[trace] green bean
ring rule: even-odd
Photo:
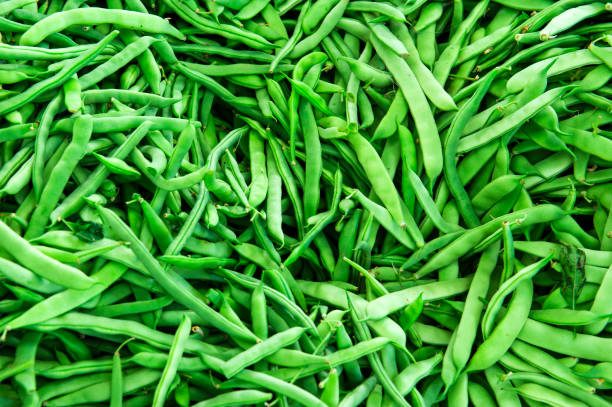
[[[244,59],[262,62],[271,62],[274,58],[267,53],[256,51],[235,50],[230,48],[212,44],[197,44],[170,44],[173,50],[178,53],[200,53],[205,55],[212,54],[235,59]]]
[[[112,366],[111,380],[111,384],[110,407],[121,407],[123,402],[123,378],[121,362],[119,350],[117,350],[113,355]]]
[[[538,384],[557,391],[566,395],[574,397],[586,403],[587,405],[596,407],[605,406],[607,402],[600,397],[590,393],[576,389],[576,387],[569,385],[543,375],[537,373],[521,372],[511,373],[502,377],[503,380],[509,380],[513,381],[526,380],[533,383]]]
[[[102,256],[118,263],[134,269],[142,271],[144,267],[127,247],[121,245],[117,242],[110,239],[102,239],[94,243],[87,243],[81,240],[71,232],[67,231],[52,231],[44,234],[40,237],[32,241],[50,246],[60,247],[65,249],[87,251],[94,252],[103,248],[116,247],[110,251],[105,251]]]
[[[470,135],[464,138],[457,144],[457,152],[464,152],[469,151],[501,136],[532,117],[542,109],[552,103],[566,92],[568,88],[564,87],[560,87],[547,92],[528,103],[520,109],[492,125]]]
[[[289,383],[284,382],[266,374],[249,370],[244,370],[236,376],[241,379],[248,382],[253,383],[276,392],[299,402],[311,404],[314,406],[325,407],[326,405],[321,401],[310,393],[300,388]]]
[[[275,8],[272,5],[268,4],[263,9],[261,13],[262,17],[271,28],[284,38],[287,39],[288,37],[287,31],[285,25],[282,20],[280,12]]]
[[[360,162],[364,168],[369,178],[373,180],[377,177],[383,176],[373,183],[373,188],[393,218],[401,228],[407,227],[401,207],[398,195],[387,172],[384,168],[383,164],[374,148],[361,136],[357,133],[349,134],[349,140]]]
[[[204,75],[213,76],[238,75],[247,75],[268,73],[268,69],[267,65],[243,64],[223,64],[207,65],[184,62],[185,66]],[[280,71],[288,71],[292,69],[293,65],[279,65],[276,69]]]
[[[325,0],[320,2],[316,2],[311,9],[309,9],[304,18],[302,23],[304,30],[309,35],[313,30],[319,23],[329,12],[338,2],[340,0]]]
[[[450,403],[453,403],[453,405],[462,406],[468,406],[468,379],[466,373],[460,373],[456,380],[448,390],[448,399]]]
[[[178,275],[169,269],[163,270],[161,266],[150,254],[143,244],[123,222],[111,211],[107,209],[99,207],[100,216],[118,233],[126,240],[131,243],[131,248],[140,259],[147,267],[158,283],[169,291],[178,302],[190,307],[204,318],[209,318],[216,321],[220,326],[229,331],[237,333],[240,338],[251,339],[253,333],[247,333],[224,318],[209,307],[203,302],[199,293]]]
[[[389,396],[399,405],[409,406],[397,387],[383,367],[380,358],[377,354],[369,354],[367,357],[373,371],[375,375]],[[349,296],[347,294],[347,301],[353,322],[356,326],[356,333],[359,340],[363,341],[371,338],[371,335],[365,323],[360,322],[360,316],[351,301]]]
[[[596,296],[591,307],[590,311],[597,314],[601,316],[608,314],[609,307],[607,306],[608,302],[606,298],[608,294],[607,293],[608,287],[611,283],[611,279],[606,273],[604,276]],[[608,319],[607,317],[595,322],[594,322],[585,327],[585,332],[592,335],[599,333],[605,326]]]
[[[216,407],[262,403],[272,399],[272,394],[263,392],[256,390],[238,390],[236,391],[230,392],[220,395],[214,397],[198,403],[193,406],[195,407]]]
[[[423,62],[430,70],[434,64],[436,58],[437,50],[436,37],[435,39],[436,31],[436,24],[431,24],[418,31],[416,40],[416,44],[420,57]]]
[[[564,216],[563,211],[556,206],[542,205],[533,207],[513,212],[513,213],[501,216],[478,227],[470,230],[464,233],[443,249],[434,255],[415,275],[419,278],[425,276],[439,267],[443,267],[463,254],[467,253],[475,240],[480,241],[493,231],[500,228],[503,222],[513,222],[521,218],[520,227],[524,227],[534,224],[551,221]]]
[[[556,46],[570,44],[576,41],[576,37],[571,36],[564,36],[541,43],[520,52],[507,60],[500,68],[508,68],[521,61],[545,50]],[[455,97],[455,101],[461,100],[466,96],[473,92],[474,88],[481,84],[479,82],[487,77],[492,73],[488,72],[485,76],[462,89]],[[476,68],[485,69],[491,67],[483,64],[483,65]],[[548,60],[545,64],[542,61],[542,65],[547,65],[552,61]],[[542,66],[531,68],[531,69],[538,70]],[[500,47],[506,46],[508,44],[501,43]],[[552,10],[557,5],[553,5]]]
[[[83,76],[79,78],[79,83],[83,89],[89,88],[94,84],[109,76],[124,66],[147,50],[157,39],[145,36],[138,38],[108,60]],[[128,65],[132,67],[137,65]],[[123,88],[127,88],[127,86],[122,86]]]
[[[462,371],[467,363],[475,337],[483,306],[480,298],[485,296],[489,286],[490,276],[497,263],[497,253],[499,248],[499,244],[494,243],[485,250],[481,256],[467,296],[464,309],[457,330],[457,336],[453,344],[452,356],[454,365],[458,371]]]
[[[533,293],[533,286],[530,281],[526,280],[518,285],[516,290],[509,305],[505,315],[482,344],[478,348],[472,357],[465,371],[471,371],[488,369],[506,353],[522,328],[524,323],[527,319]]]
[[[41,277],[20,265],[0,257],[1,272],[0,270],[1,276],[27,287],[28,289],[49,294],[55,293],[61,290],[61,286],[51,282]]]
[[[177,330],[169,353],[168,360],[165,366],[158,384],[155,391],[152,406],[164,406],[168,390],[176,374],[178,364],[182,356],[183,351],[185,347],[185,343],[191,330],[191,320],[186,316],[184,316]]]
[[[130,166],[122,160],[114,157],[105,157],[101,155],[94,152],[93,155],[99,160],[101,164],[105,166],[110,173],[120,175],[133,180],[140,178],[140,174],[137,170]]]
[[[372,391],[377,382],[377,378],[375,376],[371,376],[350,392],[342,399],[338,405],[340,407],[355,407],[361,404],[368,396]]]
[[[385,295],[369,302],[366,308],[366,312],[367,318],[377,320],[383,318],[387,315],[400,309],[408,303],[412,302],[421,294],[424,301],[442,298],[449,297],[461,292],[465,292],[470,287],[471,278],[462,278],[456,280],[444,281],[412,287]]]
[[[76,362],[68,365],[59,365],[39,372],[39,374],[45,377],[56,379],[63,379],[78,375],[97,372],[105,372],[113,369],[114,359],[105,359],[103,360],[88,360]],[[128,365],[128,362],[123,363]]]
[[[104,166],[100,165],[95,171],[90,174],[88,181],[83,183],[76,189],[58,206],[51,212],[51,219],[62,219],[75,213],[84,202],[84,198],[88,195],[96,191],[109,174],[108,170]],[[145,121],[140,124],[137,127],[111,155],[111,157],[122,159],[126,157],[135,147],[146,134],[152,126],[151,122]]]
[[[268,177],[268,187],[266,205],[266,210],[267,216],[266,220],[268,232],[269,232],[271,237],[282,243],[284,242],[284,236],[282,228],[282,214],[281,203],[282,183],[283,181],[280,175],[272,153],[271,147],[268,145],[266,148],[266,166]]]
[[[595,16],[603,12],[608,10],[608,7],[602,3],[596,3],[594,4],[584,5],[567,10],[551,19],[544,28],[540,30],[539,35],[540,39],[543,41],[547,40],[559,33],[569,28],[585,19]]]
[[[38,392],[41,400],[47,400],[54,397],[73,392],[93,384],[104,382],[110,382],[111,378],[110,374],[106,373],[100,373],[96,374],[80,376],[58,382],[51,382],[39,388]]]
[[[137,81],[140,76],[140,68],[136,65],[131,64],[127,67],[123,73],[120,78],[120,87],[123,89],[127,89],[135,85]],[[134,111],[130,108],[125,106],[120,106],[118,101],[114,101],[113,104],[118,111]]]
[[[552,327],[545,324],[528,319],[518,338],[530,344],[536,344],[545,349],[564,354],[593,360],[604,361],[610,361],[608,356],[600,351],[609,345],[607,338],[603,338],[590,335],[580,334],[573,335],[570,331]],[[534,337],[542,334],[551,335],[550,340],[545,343],[539,342]]]
[[[258,336],[261,339],[266,339],[268,336],[268,328],[266,310],[266,305],[265,296],[262,283],[259,286],[255,288],[251,297],[251,316],[254,334]]]
[[[477,383],[473,382],[468,382],[468,391],[469,397],[472,403],[476,406],[494,406],[495,402],[487,390],[481,385]]]
[[[224,375],[229,379],[250,365],[257,362],[283,348],[297,341],[304,332],[304,328],[300,328],[296,327],[277,334],[266,339],[237,355],[223,364],[222,369]]]
[[[137,58],[138,63],[141,68],[143,75],[146,79],[152,90],[156,94],[160,94],[161,90],[161,74],[154,57],[151,51],[147,49],[140,55]],[[125,29],[120,35],[122,41],[126,44],[137,40],[138,36],[133,32]],[[115,1],[109,3],[109,7],[119,9],[123,8],[120,2],[113,2]],[[157,48],[161,48],[161,46]]]
[[[388,17],[395,20],[405,22],[405,17],[402,11],[394,7],[387,4],[382,4],[374,2],[360,1],[356,1],[358,2],[353,2],[348,5],[347,10],[352,11],[359,11],[374,12],[380,14],[381,16]]]
[[[19,262],[26,267],[35,271],[35,273],[52,282],[64,287],[79,289],[85,289],[91,287],[94,281],[79,270],[73,267],[61,263],[43,254],[9,228],[5,223],[0,222],[0,234],[2,237],[1,247],[13,256]]]
[[[481,216],[489,209],[503,196],[507,195],[520,186],[523,177],[519,175],[507,174],[509,175],[503,175],[496,178],[489,184],[479,191],[472,199],[472,203],[477,215]]]
[[[414,236],[409,236],[405,229],[401,228],[385,208],[373,202],[363,195],[360,191],[356,191],[355,196],[359,202],[363,205],[365,209],[369,211],[380,224],[399,241],[407,247],[411,248],[415,246],[413,239],[419,239],[418,242],[422,244],[422,235],[418,232],[418,228],[410,228],[409,230]]]
[[[559,135],[559,137],[563,142],[579,147],[583,152],[589,153],[607,160],[610,156],[609,150],[610,144],[609,139],[600,137],[593,137],[590,132],[577,129],[570,129],[571,135]]]
[[[562,406],[584,406],[585,404],[541,385],[532,383],[525,383],[516,387],[517,392],[524,397],[538,401],[540,400],[544,401],[545,400],[552,405]]]
[[[31,360],[18,364],[13,365],[7,368],[3,369],[3,371],[0,375],[0,381],[2,381],[7,378],[9,378],[18,374],[28,369],[32,366],[33,362],[34,361]]]
[[[421,61],[418,50],[413,41],[405,25],[401,24],[392,23],[392,27],[399,39],[405,46],[409,54],[406,58],[406,62],[413,72],[423,91],[436,107],[442,110],[456,110],[457,107],[451,97],[439,83],[431,72]]]
[[[23,7],[33,2],[30,0],[10,0],[3,3],[1,8],[0,9],[0,15],[4,16],[5,15],[9,14],[12,10]]]
[[[35,24],[24,33],[20,41],[20,45],[35,45],[39,43],[51,34],[58,32],[71,25],[80,24],[91,25],[109,23],[127,28],[171,35],[181,40],[185,39],[184,35],[174,28],[166,21],[156,16],[128,11],[103,9],[90,7],[86,9],[75,9],[56,13],[49,17]]]
[[[308,100],[313,106],[322,112],[328,115],[333,115],[333,112],[330,111],[324,99],[318,94],[310,87],[306,84],[304,82],[287,77],[291,84],[293,89],[301,96]]]
[[[168,118],[164,118],[152,116],[134,116],[130,115],[117,117],[101,115],[92,116],[93,120],[93,132],[97,133],[120,132],[136,128],[146,122],[151,121],[151,130],[169,130],[177,132],[182,131],[189,122],[183,119]],[[67,119],[63,119],[55,123],[51,130],[52,133],[59,132],[69,132],[75,122],[72,117]],[[200,127],[199,122],[195,122],[196,127]],[[109,120],[110,117],[114,120]]]
[[[505,297],[516,288],[519,284],[527,279],[531,278],[545,266],[553,257],[552,253],[540,261],[522,269],[509,279],[505,281],[493,295],[488,305],[482,320],[482,326],[483,336],[487,337],[491,331],[495,320],[496,315],[500,308]]]
[[[296,261],[323,228],[333,221],[340,199],[341,194],[342,178],[340,171],[338,169],[334,177],[334,195],[332,201],[331,208],[323,218],[314,225],[308,233],[306,233],[301,243],[295,247],[287,258],[283,263],[284,267],[289,267],[292,263]]]
[[[458,26],[456,30],[452,35],[447,46],[438,59],[435,64],[433,73],[437,80],[438,80],[443,86],[447,79],[451,68],[457,59],[463,42],[468,33],[476,23],[478,19],[482,17],[486,10],[488,5],[488,0],[485,0],[478,3],[471,11],[467,18],[463,19]]]
[[[238,97],[234,95],[227,89],[211,78],[196,71],[194,71],[179,63],[176,67],[177,70],[187,77],[200,83],[220,98],[224,100],[243,113],[252,112],[251,108],[257,105],[255,100],[245,97]]]
[[[540,322],[545,322],[550,324],[575,326],[591,324],[601,319],[606,318],[606,316],[601,316],[586,310],[553,309],[548,310],[537,310],[530,313],[531,318]]]
[[[81,55],[81,54],[92,47],[89,45],[76,45],[72,47],[47,49],[46,48],[23,46],[6,44],[0,44],[0,55],[4,58],[10,58],[16,60],[47,60],[49,61],[65,59],[70,57],[75,58]],[[112,48],[110,48],[101,52],[105,52]]]
[[[236,264],[235,259],[229,259],[213,257],[188,257],[177,255],[166,255],[158,257],[160,258],[158,259],[166,263],[184,268],[195,269],[213,269],[219,267],[228,267]]]
[[[279,49],[276,55],[270,64],[269,68],[269,72],[273,73],[280,61],[291,53],[300,39],[305,29],[307,33],[305,22],[304,24],[305,19],[309,14],[310,6],[310,2],[307,2],[302,8],[298,17],[295,28],[291,36],[283,47]],[[321,4],[319,2],[314,4]]]
[[[392,82],[392,78],[388,74],[383,71],[373,67],[368,64],[352,58],[343,56],[339,60],[345,61],[350,67],[352,72],[356,75],[358,79],[362,81],[377,87],[384,87],[389,86]]]
[[[178,2],[174,0],[166,0],[165,3],[177,13],[182,18],[190,24],[197,28],[202,32],[210,34],[221,35],[229,39],[240,41],[251,47],[263,50],[273,48],[275,46],[259,35],[228,24],[222,24],[203,17],[189,6],[183,6]]]
[[[152,329],[137,322],[126,320],[113,319],[85,314],[72,311],[59,317],[53,318],[36,326],[42,330],[51,331],[62,328],[75,330],[82,329],[87,329],[101,334],[118,335],[124,335],[138,339],[144,340],[152,346],[168,349],[172,342],[172,336]],[[185,349],[192,353],[196,353],[201,352],[212,355],[224,356],[225,348],[222,348],[188,338]]]
[[[443,8],[438,4],[431,3],[424,6],[420,14],[417,22],[414,27],[415,31],[419,32],[420,31],[434,23],[441,17],[443,12]]]
[[[519,10],[525,10],[526,8],[530,10],[541,10],[551,6],[552,2],[545,0],[539,0],[535,1],[528,5],[514,0],[495,0],[495,2],[500,4],[506,7]]]
[[[81,93],[81,88],[77,78],[72,76],[63,86],[64,92],[64,100],[67,108],[72,114],[80,110],[82,106]]]
[[[86,289],[69,289],[56,294],[35,305],[15,319],[10,322],[11,329],[16,329],[23,326],[33,325],[55,317],[73,309],[86,302],[103,291],[120,277],[125,271],[127,267],[112,263],[108,264],[90,277],[97,283],[90,288]]]
[[[130,358],[130,362],[136,363],[137,365],[149,368],[163,370],[168,361],[168,355],[155,351],[146,352],[148,351],[140,351]],[[199,357],[187,357],[183,356],[179,362],[178,370],[182,372],[194,372],[200,370],[206,369],[207,367]],[[181,320],[182,322],[182,315]]]
[[[579,50],[574,52],[566,53],[558,58],[554,57],[543,60],[529,66],[513,75],[508,81],[507,87],[510,92],[517,92],[523,88],[531,75],[539,70],[544,66],[552,64],[546,73],[547,77],[555,76],[572,69],[578,64],[578,66],[597,64],[602,62],[589,52],[583,52],[589,50]]]
[[[506,405],[510,407],[517,407],[521,405],[518,395],[514,392],[501,386],[501,381],[503,378],[502,370],[499,366],[495,365],[485,370],[485,375],[490,388],[492,390],[496,400],[501,405]]]
[[[372,23],[373,20],[369,20],[368,23],[372,36],[376,37],[380,42],[386,44],[394,53],[403,58],[407,58],[410,54],[403,42],[398,39],[384,24],[380,24]],[[367,21],[370,16],[364,13],[364,17]]]
[[[145,300],[97,307],[92,310],[91,314],[107,317],[114,317],[132,314],[144,313],[148,311],[154,311],[169,305],[173,302],[169,297],[160,297],[152,300]]]
[[[508,36],[512,29],[512,25],[507,25],[494,31],[488,35],[478,39],[477,40],[462,48],[458,55],[455,65],[468,60],[482,53],[486,53],[494,48],[497,43],[498,43]]]
[[[394,380],[402,395],[406,395],[413,390],[418,382],[432,373],[433,369],[439,364],[442,358],[442,354],[436,354],[430,358],[420,361],[410,365],[397,375]]]
[[[419,202],[434,224],[444,233],[449,233],[456,231],[456,227],[447,223],[443,218],[429,194],[416,173],[410,169],[408,169],[408,178],[410,183]]]
[[[14,380],[20,393],[23,404],[27,406],[31,405],[35,405],[41,401],[36,390],[36,373],[34,367],[37,350],[40,342],[42,338],[42,334],[37,332],[27,332],[24,336],[17,348],[15,354],[15,358],[13,364],[17,366],[30,362],[31,364],[28,368],[14,376]]]
[[[86,403],[106,401],[110,399],[111,391],[111,386],[110,381],[94,384],[69,394],[47,401],[47,405],[52,406],[67,406]],[[124,393],[129,393],[153,383],[159,378],[161,372],[146,369],[128,371],[124,377],[125,383],[123,390]]]
[[[421,118],[416,123],[417,131],[419,135],[421,151],[423,155],[426,172],[432,184],[442,171],[442,150],[438,134],[431,111],[428,105],[415,77],[406,63],[398,56],[387,51],[385,45],[379,41],[373,35],[372,42],[374,47],[381,58],[393,76],[402,92],[413,116]]]
[[[339,384],[339,375],[337,370],[332,368],[328,376],[324,387],[321,395],[321,399],[325,404],[330,405],[337,405],[339,401],[339,395],[340,391]]]
[[[358,349],[353,347],[352,341],[343,324],[339,323],[336,333],[336,342],[339,350],[331,356],[333,360],[329,362],[333,366],[337,365],[333,362],[343,359],[339,356],[344,350],[353,348],[353,350]],[[363,376],[356,356],[355,359],[346,361],[342,366],[343,370],[346,374],[351,382],[355,383],[359,383],[363,381]],[[383,340],[385,345],[389,341]],[[379,338],[375,338],[371,342],[375,341]],[[359,347],[362,343],[355,345]],[[361,355],[360,351],[357,355]],[[350,356],[353,358],[354,354]],[[345,353],[350,351],[347,350]]]
[[[292,175],[289,166],[284,157],[280,146],[277,141],[272,138],[268,139],[271,152],[279,174],[292,202],[298,229],[298,234],[301,238],[304,233],[303,226],[304,228],[304,219],[302,201],[298,193],[294,177]]]
[[[304,327],[315,329],[314,325],[311,319],[307,317],[301,309],[293,302],[288,300],[286,296],[266,285],[264,285],[264,293],[274,301],[285,307],[289,311],[290,311],[294,318],[302,323]],[[226,277],[240,284],[254,289],[258,285],[257,280],[236,273],[229,270],[221,269],[220,272]]]
[[[334,28],[346,9],[349,2],[346,0],[341,0],[337,2],[333,1],[332,4],[336,3],[329,11],[328,13],[323,12],[323,20],[320,25],[319,28],[304,39],[296,44],[292,51],[289,53],[288,57],[293,58],[299,58],[319,44]],[[318,13],[325,10],[320,10],[312,11],[308,14]]]
[[[249,204],[254,207],[259,206],[265,199],[268,186],[268,179],[266,173],[264,143],[262,138],[252,130],[249,134],[249,146],[251,157],[251,164],[252,180],[249,192]]]
[[[348,309],[348,302],[343,300],[342,295],[346,293],[344,290],[329,284],[322,284],[310,283],[303,281],[299,281],[300,286],[307,295],[322,299],[325,301],[344,309]],[[379,320],[369,320],[368,323],[375,331],[393,341],[401,346],[405,343],[405,335],[401,327],[388,318],[384,318]],[[356,307],[365,312],[365,308],[367,303],[363,298],[353,295],[352,300]]]
[[[5,100],[0,101],[0,114],[6,114],[19,108],[32,100],[37,96],[44,92],[60,85],[67,80],[77,71],[102,52],[105,47],[117,36],[118,32],[113,31],[97,44],[93,47],[84,52],[72,60],[59,72],[53,76],[37,83],[29,88],[25,91]]]
[[[408,111],[408,105],[400,89],[395,94],[395,95],[388,109],[376,128],[373,136],[372,141],[383,138],[387,138],[393,135],[397,129],[397,123],[401,123],[404,119]]]

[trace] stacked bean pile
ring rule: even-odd
[[[0,187],[2,219],[0,223],[0,404],[4,406],[311,406],[582,406],[612,406],[612,181],[612,86],[612,4],[580,0],[412,1],[284,0],[99,0],[9,0],[0,2]]]

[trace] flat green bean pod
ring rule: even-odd
[[[19,45],[30,46],[38,44],[51,34],[61,31],[67,27],[77,24],[88,25],[93,25],[111,23],[120,27],[156,33],[161,33],[171,35],[181,40],[186,39],[184,35],[170,24],[168,21],[156,16],[143,13],[121,10],[112,10],[92,7],[81,9],[75,9],[56,13],[38,22],[28,29],[22,36]]]
[[[482,321],[482,329],[484,337],[488,336],[491,331],[497,314],[502,304],[504,298],[516,288],[521,282],[531,278],[545,266],[546,266],[553,256],[552,252],[543,259],[538,262],[526,267],[519,271],[513,276],[510,279],[506,280],[494,294],[491,299],[484,314]]]
[[[251,404],[262,403],[270,400],[273,396],[271,393],[267,393],[256,390],[238,390],[236,391],[226,393],[195,404],[194,407],[221,407],[237,405]]]

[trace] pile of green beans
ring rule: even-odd
[[[612,3],[581,0],[89,0],[0,0],[0,406],[181,407],[245,406],[372,407],[411,406],[486,407],[612,407],[612,21]]]

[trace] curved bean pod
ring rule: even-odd
[[[20,40],[20,45],[25,46],[29,46],[36,45],[42,41],[51,34],[59,32],[72,25],[93,25],[110,23],[122,27],[142,31],[167,34],[184,41],[185,36],[168,22],[160,17],[143,13],[121,10],[115,10],[92,7],[76,9],[55,13],[38,22],[28,29],[22,36]]]

